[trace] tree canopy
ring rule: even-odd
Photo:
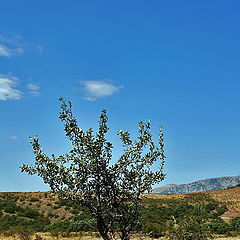
[[[151,191],[153,185],[163,180],[165,176],[163,169],[165,161],[164,148],[164,141],[162,127],[160,128],[158,144],[155,144],[150,129],[151,125],[149,120],[147,123],[141,122],[138,125],[138,136],[136,140],[132,139],[128,131],[118,131],[124,149],[122,155],[116,161],[112,162],[112,154],[113,144],[106,139],[106,135],[109,130],[107,123],[108,119],[106,110],[102,110],[99,120],[99,126],[98,130],[95,134],[92,128],[85,131],[78,126],[77,120],[73,115],[71,102],[66,103],[63,98],[58,98],[61,102],[61,111],[59,117],[63,122],[66,136],[72,143],[72,148],[67,154],[58,156],[53,155],[50,157],[44,153],[37,137],[32,137],[31,142],[35,158],[35,162],[33,166],[21,165],[21,171],[26,172],[31,175],[35,174],[39,176],[43,179],[44,183],[48,184],[52,192],[58,194],[60,198],[66,198],[90,209],[96,219],[98,231],[104,240],[112,240],[119,236],[122,240],[126,240],[130,239],[132,233],[137,230],[140,223],[140,214],[139,210],[141,199],[141,194]],[[158,170],[153,170],[153,164],[158,161]]]

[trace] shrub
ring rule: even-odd
[[[37,198],[32,197],[32,199],[31,197],[29,201],[32,202],[36,202],[40,200]]]
[[[45,229],[45,231],[50,232],[69,232],[70,224],[70,222],[66,220],[61,221],[55,222],[54,222],[48,225]]]
[[[164,236],[165,229],[164,229],[163,225],[156,223],[149,222],[145,222],[142,227],[142,229],[143,233],[144,233],[152,237],[156,238]]]
[[[75,221],[70,224],[69,229],[71,232],[88,231],[96,231],[96,220],[94,219],[87,219],[83,220]]]
[[[178,225],[172,225],[170,229],[169,235],[169,239],[172,240],[206,240],[212,237],[209,230],[207,225],[202,223],[202,221],[195,217],[187,217]]]
[[[237,218],[232,219],[231,224],[230,226],[232,231],[240,231],[240,217],[235,217]]]
[[[27,217],[27,218],[36,219],[39,215],[40,217],[40,213],[37,211],[31,208],[28,208],[28,207],[22,212],[21,212],[20,216]]]
[[[11,213],[9,214],[15,213],[21,210],[21,207],[17,206],[16,203],[11,200],[10,201],[6,200],[0,200],[0,209],[1,209],[7,213]]]
[[[226,212],[227,211],[227,207],[224,205],[220,206],[219,205],[216,209],[218,216],[220,216]]]
[[[218,219],[216,219],[212,221],[209,225],[212,232],[218,234],[226,234],[230,229],[230,225],[229,225],[220,218]]]
[[[51,212],[49,212],[48,215],[49,218],[58,218],[60,216]]]

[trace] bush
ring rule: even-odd
[[[230,226],[232,231],[240,231],[240,217],[235,217],[237,218],[232,219],[231,224]]]
[[[57,214],[55,214],[51,212],[49,212],[48,215],[49,218],[58,218],[60,216]]]
[[[170,229],[169,235],[169,239],[172,240],[206,240],[212,237],[209,230],[207,225],[202,223],[202,221],[195,217],[187,217],[178,225],[172,225]]]
[[[37,219],[38,216],[40,216],[40,213],[37,211],[31,208],[27,208],[29,207],[25,208],[19,215],[20,216],[29,218],[33,219]]]
[[[45,231],[50,232],[69,232],[70,228],[70,222],[66,220],[61,221],[55,222],[54,222],[48,225],[45,229]]]
[[[40,200],[37,198],[32,197],[31,199],[30,197],[30,202],[36,202]]]
[[[152,237],[156,238],[164,236],[165,229],[164,229],[163,225],[157,223],[147,222],[143,224],[142,229],[143,233],[144,233]]]
[[[216,210],[218,214],[218,216],[220,216],[226,212],[227,211],[227,207],[224,205],[220,206],[219,205],[216,209]]]
[[[60,208],[61,207],[56,205],[52,207],[54,208],[53,209],[55,210]]]
[[[22,224],[23,225],[27,222],[23,220],[21,222],[21,219],[20,219],[15,216],[4,216],[0,218],[0,229],[3,230],[9,230],[9,226],[14,227],[18,226]]]
[[[220,218],[219,219],[213,220],[209,225],[212,232],[218,234],[225,234],[230,231],[230,225],[229,225]]]
[[[96,223],[95,219],[84,219],[86,220],[81,220],[72,222],[69,227],[69,230],[72,232],[89,231],[96,231]]]
[[[15,213],[21,210],[21,207],[17,206],[15,202],[6,200],[0,200],[0,210],[2,210],[6,212],[7,213],[11,213],[9,214]]]

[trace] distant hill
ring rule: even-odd
[[[225,177],[211,178],[197,181],[187,184],[182,184],[176,185],[178,184],[171,184],[160,187],[153,189],[152,193],[170,194],[183,193],[201,192],[217,190],[225,189],[229,188],[234,187],[239,184],[240,184],[240,176],[234,176],[230,177]]]

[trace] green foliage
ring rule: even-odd
[[[37,231],[43,231],[43,230],[48,223],[49,225],[49,220],[42,215],[37,211],[33,209],[26,207],[28,208],[23,208],[17,205],[15,201],[17,201],[18,198],[11,196],[13,195],[7,194],[3,194],[3,199],[0,200],[0,210],[2,214],[0,214],[0,230],[9,230],[9,228],[27,227],[32,230]]]
[[[149,236],[156,238],[164,236],[166,229],[163,225],[163,224],[156,223],[152,222],[144,222],[142,226],[142,232],[148,235]]]
[[[31,208],[27,207],[28,208],[22,209],[21,210],[18,215],[18,216],[25,217],[33,219],[36,219],[40,216],[42,215],[37,211]]]
[[[174,221],[176,225],[180,225],[184,222],[186,218],[196,218],[203,222],[213,218],[218,219],[219,213],[218,209],[222,209],[226,210],[225,205],[213,199],[206,194],[203,193],[193,194],[188,195],[183,199],[154,199],[146,198],[148,199],[143,199],[142,203],[143,207],[141,211],[143,219],[142,220],[142,228],[143,232],[149,235],[157,236],[162,234],[167,231],[169,222]],[[212,233],[216,230],[212,229]]]
[[[54,222],[50,224],[47,227],[46,225],[45,231],[48,232],[69,232],[70,230],[70,222],[68,220],[64,220],[62,221]]]
[[[96,225],[97,227],[96,222],[96,220],[92,218],[88,219],[75,221],[70,224],[69,228],[71,232],[78,232],[82,231],[93,232],[97,230]]]
[[[237,218],[233,218],[231,222],[231,226],[230,224],[231,227],[231,230],[234,231],[240,232],[240,217],[235,217]]]
[[[212,235],[211,235],[207,225],[205,224],[203,224],[202,220],[196,217],[188,217],[183,220],[183,221],[178,224],[180,225],[173,224],[171,230],[170,228],[169,239],[172,240],[206,240],[212,238]]]
[[[119,131],[119,135],[123,145],[123,153],[120,157],[114,164],[110,163],[112,159],[112,144],[105,138],[109,130],[107,124],[108,118],[105,109],[100,115],[98,132],[95,135],[91,128],[85,131],[79,127],[76,119],[72,113],[72,105],[70,101],[67,105],[60,97],[62,111],[58,117],[64,122],[64,128],[67,138],[71,141],[72,149],[69,153],[58,157],[54,155],[50,158],[43,151],[40,145],[37,137],[33,137],[31,142],[35,156],[35,166],[22,165],[21,170],[31,175],[35,174],[41,177],[45,183],[49,185],[52,192],[58,194],[61,199],[69,199],[76,203],[86,207],[92,212],[96,219],[98,229],[101,235],[105,239],[110,239],[120,234],[120,238],[125,240],[129,239],[133,231],[139,226],[141,194],[145,192],[150,192],[153,184],[156,184],[164,179],[163,168],[165,160],[164,149],[164,142],[162,129],[160,129],[158,145],[154,143],[152,135],[150,132],[150,120],[146,123],[140,122],[138,126],[138,136],[136,140],[132,140],[129,132],[123,131]],[[159,165],[158,171],[153,171],[152,167],[157,161]]]
[[[175,221],[176,226],[180,226],[185,219],[185,218],[196,217],[199,219],[210,222],[209,227],[213,233],[235,234],[231,231],[238,232],[240,222],[239,218],[233,219],[231,225],[222,222],[219,218],[220,209],[226,210],[225,205],[219,202],[214,200],[205,193],[189,195],[181,199],[159,199],[143,198],[141,204],[141,213],[142,219],[139,225],[134,228],[134,231],[140,231],[152,237],[160,237],[166,234],[169,230],[169,224],[174,221]],[[69,212],[75,213],[73,217],[59,220],[56,223],[56,220],[59,216],[54,212],[49,212],[48,216],[53,223],[50,230],[52,235],[57,234],[62,236],[63,232],[93,231],[93,232],[97,231],[97,222],[90,210],[86,207],[81,206],[69,200],[57,200],[53,199],[49,199],[50,206],[63,207],[67,207]],[[0,206],[3,210],[6,206],[13,206],[17,207],[13,217],[11,215],[2,210],[2,216],[0,216],[0,231],[7,231],[10,235],[9,226],[13,228],[21,226],[39,232],[47,230],[47,227],[50,223],[49,219],[45,217],[37,211],[31,208],[22,208],[16,205],[14,201],[18,198],[8,196],[0,201]]]
[[[212,232],[218,234],[225,234],[230,231],[230,225],[229,225],[220,218],[216,219],[214,219],[209,225]]]
[[[29,201],[32,202],[36,202],[40,200],[37,198],[32,197],[32,199],[31,197]]]
[[[27,225],[26,219],[22,221],[19,217],[18,219],[17,216],[11,216],[5,215],[7,216],[2,216],[0,219],[0,229],[4,230],[8,230],[10,225],[11,227],[22,226],[20,225],[25,226]]]
[[[12,214],[13,213],[19,212],[22,209],[11,199],[12,200],[5,199],[4,200],[0,200],[0,210],[3,210],[4,212]]]
[[[48,215],[49,218],[58,218],[60,216],[51,212],[49,212]]]
[[[0,217],[0,229],[3,230],[9,230],[10,227],[27,227],[35,231],[44,231],[44,228],[49,224],[49,220],[45,218],[39,218],[35,220],[28,220],[24,218],[19,217],[15,215],[13,216],[5,215],[7,216],[4,216]]]
[[[221,205],[223,206],[218,206],[216,209],[218,216],[220,216],[227,211],[227,209],[226,205]]]

